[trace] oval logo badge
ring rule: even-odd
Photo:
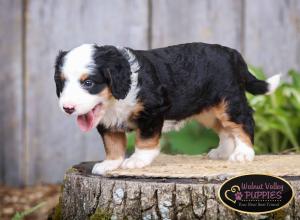
[[[248,213],[259,214],[272,212],[284,207],[291,201],[294,195],[293,190],[291,186],[287,181],[283,179],[278,177],[260,174],[253,174],[249,175],[245,175],[232,178],[224,182],[221,186],[218,193],[220,199],[224,205],[231,209],[244,213]]]

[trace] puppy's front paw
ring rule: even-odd
[[[93,168],[92,171],[93,174],[97,174],[100,175],[104,174],[109,171],[115,170],[115,169],[119,168],[123,161],[123,159],[118,159],[120,160],[104,160],[104,161],[100,163],[96,163]]]
[[[121,167],[125,169],[142,168],[150,164],[151,162],[150,163],[146,163],[146,162],[136,157],[131,157],[127,159],[122,163]]]
[[[125,169],[141,168],[151,164],[152,162],[159,153],[160,152],[159,149],[147,150],[142,149],[138,149],[136,148],[134,153],[132,154],[130,158],[126,159],[122,164],[121,167]]]
[[[246,147],[241,148],[237,147],[234,152],[230,155],[229,160],[230,161],[236,161],[240,162],[251,161],[254,159],[255,153],[253,149],[253,148],[244,146]]]

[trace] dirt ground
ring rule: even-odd
[[[53,208],[58,204],[60,188],[60,185],[37,185],[37,186],[18,188],[4,186],[0,186],[0,220],[6,220],[10,219],[14,216],[16,212],[22,212],[31,208],[39,204],[42,206],[24,219],[33,220],[37,219],[40,220],[47,219],[48,215],[52,212]]]

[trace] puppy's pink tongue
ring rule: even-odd
[[[82,131],[86,132],[92,129],[93,125],[94,118],[94,114],[93,111],[88,112],[87,114],[78,116],[77,118],[77,122],[79,126],[79,127]]]

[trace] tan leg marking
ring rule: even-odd
[[[213,128],[217,122],[217,120],[215,116],[213,111],[210,109],[206,110],[205,110],[198,114],[193,117],[194,118],[198,121],[203,125],[208,128]]]
[[[241,124],[238,124],[234,122],[230,121],[230,118],[226,111],[227,107],[227,105],[225,101],[222,101],[219,105],[213,108],[214,113],[216,117],[220,122],[222,126],[226,131],[231,133],[238,137],[249,146],[253,147],[253,145],[249,136],[244,130]]]
[[[233,137],[235,145],[234,151],[231,153],[228,159],[231,161],[241,161],[239,162],[248,161],[252,161],[254,158],[255,153],[253,149],[253,144],[250,137],[244,130],[241,124],[238,124],[234,122],[230,121],[230,118],[226,111],[227,105],[224,101],[214,108],[214,110],[215,114],[225,131],[227,132]]]
[[[208,154],[209,158],[214,159],[228,159],[230,155],[233,151],[235,146],[233,137],[231,136],[229,132],[226,132],[222,125],[220,121],[216,116],[214,108],[210,108],[198,114],[193,117],[194,118],[203,125],[208,128],[211,128],[218,134],[219,138],[219,144],[217,148],[210,150]]]
[[[129,168],[141,168],[151,164],[154,159],[159,155],[160,149],[159,143],[160,135],[161,134],[155,134],[153,137],[149,138],[142,138],[140,134],[140,130],[138,128],[136,134],[136,139],[135,152],[127,159],[122,163],[122,168],[126,169]]]
[[[126,136],[124,132],[109,132],[111,131],[103,133],[103,137],[104,145],[106,153],[106,159],[109,160],[114,160],[122,158],[124,158],[125,154],[126,146]]]
[[[221,103],[196,115],[193,117],[206,127],[214,129],[218,133],[220,141],[219,145],[216,149],[212,149],[208,154],[209,157],[213,159],[227,159],[235,161],[239,161],[252,160],[254,156],[253,145],[249,136],[244,130],[241,124],[236,123],[231,121],[229,116],[227,113],[227,106],[226,102],[222,101]]]
[[[93,174],[100,174],[100,175],[104,174],[109,171],[119,168],[124,160],[125,155],[126,143],[126,136],[124,132],[114,132],[108,131],[103,134],[104,148],[105,146],[106,155],[106,159],[100,163],[96,163],[93,168],[92,171]]]
[[[141,137],[139,128],[136,132],[136,137],[135,146],[140,149],[154,149],[158,147],[159,146],[160,134],[155,134],[153,137],[149,138],[145,138]]]

